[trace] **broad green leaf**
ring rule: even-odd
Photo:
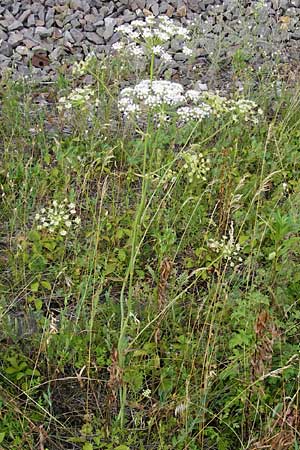
[[[39,282],[35,282],[33,283],[32,283],[30,287],[32,292],[36,293],[37,291],[38,293],[39,286]]]
[[[36,310],[39,311],[41,310],[43,305],[43,301],[42,300],[38,298],[39,299],[35,299],[34,302]]]
[[[51,284],[47,281],[43,280],[45,281],[41,281],[42,286],[46,289],[49,290],[51,290]]]
[[[5,437],[6,433],[7,432],[0,432],[0,443],[2,443]]]

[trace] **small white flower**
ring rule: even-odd
[[[190,56],[193,55],[193,50],[186,46],[184,46],[182,50],[183,52],[186,56]]]
[[[146,398],[151,398],[151,390],[149,389],[147,389],[142,392],[142,396]]]
[[[163,52],[160,57],[162,58],[160,59],[166,63],[171,62],[172,60],[172,56],[168,53],[167,52]]]
[[[116,51],[120,51],[124,49],[125,48],[125,44],[122,42],[117,42],[112,45],[112,49]]]
[[[67,235],[67,231],[65,230],[61,230],[60,233],[61,236],[66,236]]]

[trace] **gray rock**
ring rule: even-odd
[[[8,31],[14,31],[19,30],[23,28],[23,23],[18,20],[16,20],[12,22],[8,27]]]
[[[97,45],[104,44],[104,39],[97,34],[98,33],[92,32],[87,32],[85,33],[87,40]]]
[[[18,21],[22,23],[29,17],[31,13],[30,9],[26,9],[28,10],[23,11],[23,13],[19,16]]]
[[[45,25],[45,24],[44,20],[38,19],[37,18],[35,25],[37,27],[44,27]]]
[[[1,70],[7,69],[11,64],[11,59],[10,57],[6,57],[4,54],[3,56],[0,52],[0,66]]]
[[[183,53],[179,52],[177,52],[174,56],[174,60],[177,61],[186,61],[188,58],[188,56]]]
[[[74,44],[75,42],[75,40],[72,35],[69,31],[65,31],[63,41],[65,46],[66,45],[69,43]]]
[[[70,8],[75,10],[79,9],[83,9],[82,2],[81,0],[71,0],[70,3]]]
[[[197,81],[194,85],[194,89],[200,91],[207,91],[208,89],[208,87],[206,83],[203,83],[199,81]]]
[[[80,44],[84,39],[85,38],[84,33],[79,30],[75,29],[71,29],[70,32],[74,40],[75,44]]]
[[[21,5],[21,3],[19,2],[15,2],[13,5],[12,11],[12,15],[15,16],[19,13]]]
[[[107,6],[102,6],[99,11],[99,15],[104,18],[104,16],[105,18],[108,13],[109,15],[109,7]]]
[[[32,49],[36,44],[37,43],[30,39],[25,39],[24,38],[23,43],[28,49]]]
[[[5,9],[4,13],[3,15],[5,20],[7,21],[8,25],[9,25],[15,21],[15,18],[8,9]]]
[[[154,16],[158,16],[160,11],[159,8],[159,6],[157,2],[154,2],[151,7],[151,10]]]
[[[8,36],[7,33],[0,29],[0,41],[4,41],[7,40]]]
[[[159,13],[162,14],[166,13],[168,9],[169,5],[166,1],[162,1],[160,4],[159,9]]]
[[[146,6],[146,0],[136,0],[137,7],[141,9],[144,9]]]
[[[64,50],[60,47],[56,47],[49,55],[50,60],[52,61],[56,61],[64,54]]]
[[[53,27],[49,28],[49,29],[45,27],[41,26],[37,26],[35,29],[35,33],[41,37],[42,38],[46,38],[52,36],[53,32]]]
[[[131,22],[131,21],[136,19],[136,16],[134,12],[133,14],[130,10],[126,9],[124,12],[124,17],[123,15],[124,22]]]
[[[12,32],[9,37],[8,42],[13,48],[17,47],[21,42],[22,44],[23,38],[23,34],[20,32]]]
[[[95,31],[95,27],[92,23],[88,23],[84,25],[84,31],[88,31],[90,32]]]
[[[35,18],[34,14],[33,14],[29,15],[29,16],[27,20],[27,26],[31,27],[35,25]]]
[[[103,34],[103,36],[104,40],[108,41],[112,36],[114,32],[114,29],[117,23],[116,19],[112,18],[106,18],[104,19],[105,25],[105,30]]]
[[[300,29],[295,30],[292,34],[292,38],[298,40],[300,39]]]
[[[2,55],[6,57],[11,57],[13,53],[13,47],[10,43],[4,42],[2,42],[0,46],[0,55]]]
[[[175,52],[180,51],[178,50],[182,50],[183,46],[183,42],[180,40],[176,39],[172,39],[171,44],[171,49]]]
[[[30,51],[27,47],[23,45],[24,46],[20,46],[16,47],[15,51],[22,56],[26,56],[29,55]]]
[[[36,2],[34,3],[30,6],[30,8],[32,13],[34,14],[38,14],[41,7],[41,4],[37,2]]]
[[[96,20],[98,21],[94,23],[94,25],[97,29],[97,27],[102,27],[104,24],[104,20],[102,19],[98,20]]]
[[[87,14],[84,16],[84,20],[85,19],[87,23],[95,23],[97,21],[97,17],[93,14]]]

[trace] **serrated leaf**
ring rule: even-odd
[[[94,448],[92,444],[90,443],[85,443],[83,447],[82,446],[82,450],[93,450]]]

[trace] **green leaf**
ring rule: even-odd
[[[108,264],[106,267],[105,274],[106,275],[110,274],[114,272],[116,268],[116,263],[110,263],[112,264]]]
[[[119,249],[118,254],[118,259],[122,262],[124,262],[126,259],[127,255],[125,250],[123,249]]]
[[[7,432],[0,432],[0,443],[2,443],[5,437],[6,433]]]
[[[45,281],[41,281],[42,286],[46,289],[49,290],[51,290],[51,284],[47,281],[43,280]]]
[[[35,299],[34,302],[36,310],[39,311],[41,310],[43,305],[43,301],[42,300],[38,298],[39,299]]]
[[[39,241],[40,239],[40,234],[36,231],[33,230],[29,232],[28,236],[31,241]]]
[[[125,445],[121,445],[117,447],[113,450],[129,450],[131,449],[127,446]]]
[[[45,248],[51,251],[55,250],[56,244],[56,242],[50,241],[44,241],[42,244],[44,248]]]
[[[30,287],[32,292],[36,293],[37,291],[38,293],[39,286],[39,282],[35,282],[33,283],[32,283]]]
[[[21,380],[25,375],[26,374],[22,372],[18,372],[20,373],[17,373],[16,378],[16,380]]]
[[[120,239],[124,236],[124,230],[120,228],[120,229],[117,230],[116,235],[117,238]]]
[[[29,266],[30,270],[34,271],[38,271],[41,272],[45,267],[47,262],[45,258],[41,255],[36,255],[33,260],[29,263]]]
[[[85,443],[83,447],[82,446],[82,450],[93,450],[94,448],[92,444],[90,443]]]
[[[13,374],[18,372],[19,370],[19,368],[13,367],[9,367],[5,369],[5,373],[8,374]]]

